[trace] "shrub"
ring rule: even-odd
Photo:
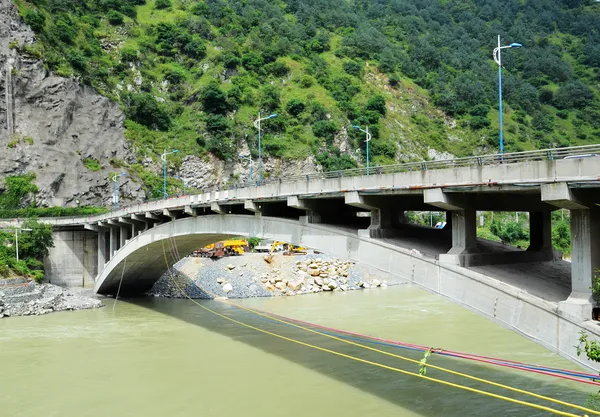
[[[121,13],[115,10],[110,10],[106,15],[106,17],[108,21],[111,25],[119,25],[123,23],[124,19],[124,15]]]
[[[343,63],[343,69],[347,74],[355,76],[360,76],[362,73],[362,65],[359,63],[355,61],[347,61]]]
[[[320,120],[314,124],[312,128],[313,132],[316,137],[325,139],[326,143],[330,146],[332,144],[335,136],[339,129],[334,123],[328,120]]]
[[[209,113],[224,114],[229,110],[230,106],[227,100],[227,97],[225,93],[220,87],[218,82],[214,81],[209,84],[201,90],[200,95],[200,99],[203,105],[204,110]]]
[[[43,32],[45,24],[45,15],[34,10],[27,10],[24,14],[23,18],[25,23],[31,27],[34,32],[38,33]]]
[[[171,123],[170,117],[167,111],[157,102],[152,94],[148,93],[140,93],[131,96],[129,105],[126,111],[127,114],[130,119],[140,124],[155,130],[167,131]]]
[[[295,117],[296,117],[304,111],[306,107],[304,103],[301,100],[297,99],[292,99],[287,103],[286,108],[287,112],[291,115]]]
[[[155,8],[158,9],[164,9],[168,8],[172,6],[171,1],[172,0],[156,0],[155,3]]]
[[[89,170],[93,172],[98,172],[101,168],[101,166],[98,160],[94,158],[85,158],[83,162],[84,166]]]
[[[302,88],[309,88],[313,85],[315,80],[314,79],[313,77],[308,75],[305,75],[300,79],[299,84]]]
[[[469,126],[473,129],[478,130],[483,128],[488,127],[491,125],[491,121],[486,117],[478,116],[472,116],[469,120]]]
[[[381,114],[381,115],[385,115],[386,111],[386,102],[384,97],[380,95],[378,95],[373,97],[368,101],[366,109],[369,110],[375,111]]]

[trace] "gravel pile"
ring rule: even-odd
[[[153,296],[183,298],[180,288],[193,298],[212,298],[217,297],[242,298],[278,296],[287,296],[325,291],[347,291],[401,284],[405,282],[398,278],[348,262],[324,255],[285,256],[276,254],[271,265],[264,261],[264,256],[259,254],[247,254],[243,256],[229,257],[213,260],[206,258],[184,258],[173,267],[173,278],[166,273],[154,286],[148,294]]]
[[[50,284],[37,284],[33,282],[25,284],[6,286],[0,286],[0,318],[14,316],[40,315],[58,311],[98,308],[103,306],[102,302],[98,299],[87,297],[91,290],[79,289],[66,289]]]

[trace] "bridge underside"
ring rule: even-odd
[[[118,290],[122,296],[145,294],[161,276],[174,264],[181,258],[185,257],[195,250],[214,242],[226,239],[232,236],[224,234],[194,234],[185,236],[180,236],[155,241],[139,248],[131,253],[122,261],[111,270],[103,281],[101,286],[97,287],[97,293],[108,295],[116,295]],[[120,282],[121,286],[119,291]]]

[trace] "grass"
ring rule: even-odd
[[[98,160],[94,158],[87,158],[83,160],[83,162],[84,166],[89,170],[93,172],[97,172],[98,171],[102,168]]]

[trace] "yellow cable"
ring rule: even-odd
[[[397,368],[359,358],[336,351],[310,344],[265,330],[239,321],[225,315],[219,313],[199,303],[184,292],[173,278],[172,274],[169,269],[169,275],[172,282],[185,297],[201,308],[217,316],[235,323],[242,326],[294,343],[353,360],[393,371],[407,375],[414,376],[434,382],[460,389],[499,399],[549,412],[558,415],[570,417],[580,417],[578,415],[558,410],[552,408],[523,401],[465,386],[415,373],[410,372]],[[168,264],[163,242],[163,251],[165,262]],[[578,408],[578,405],[573,408]]]

